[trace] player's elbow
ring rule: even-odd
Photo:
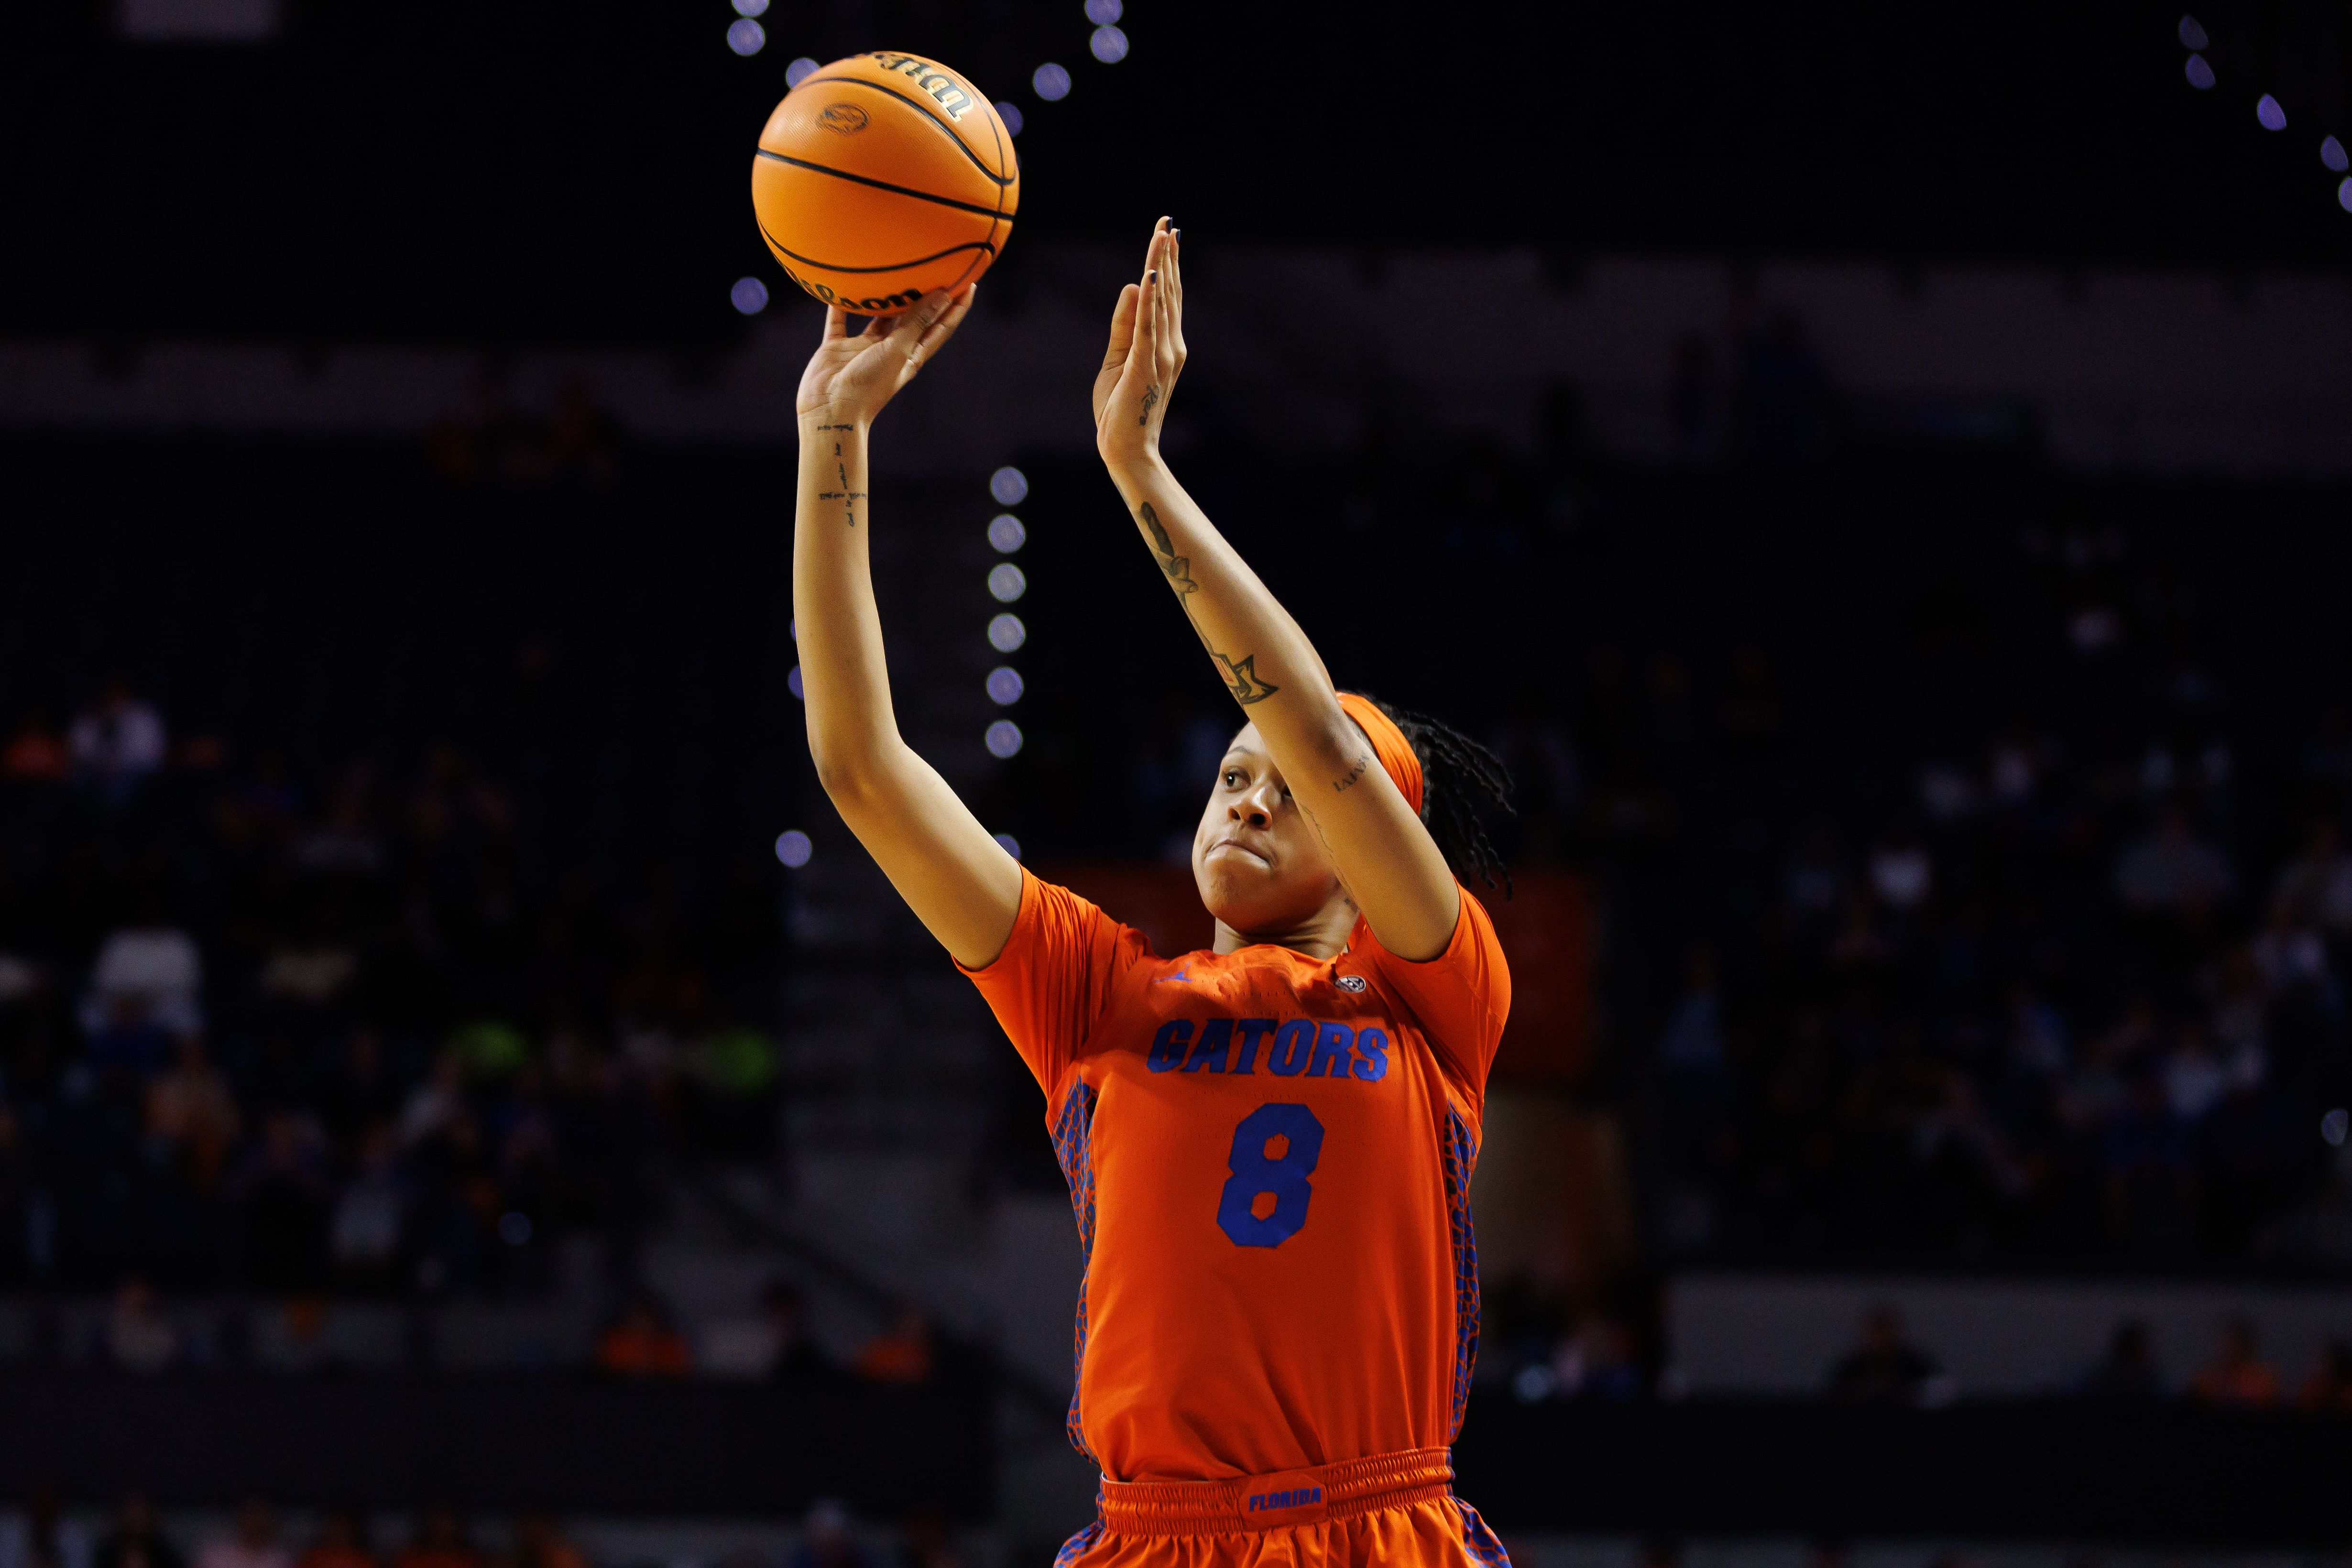
[[[887,812],[906,801],[909,789],[908,753],[891,737],[832,737],[819,742],[813,735],[812,758],[819,783],[845,821],[855,823],[861,818]]]
[[[873,757],[838,748],[814,750],[812,758],[820,786],[835,806],[845,815],[877,794],[880,768]]]

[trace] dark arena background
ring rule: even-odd
[[[1233,716],[1105,481],[1086,412],[1109,304],[1156,214],[1185,228],[1192,361],[1166,436],[1172,463],[1352,684],[1454,720],[1512,767],[1511,899],[1491,901],[1517,983],[1475,1185],[1486,1314],[1458,1484],[1535,1568],[2031,1568],[2343,1562],[2352,1522],[2352,8],[2340,0],[2160,6],[1215,5],[1163,0],[58,0],[0,21],[0,1568],[814,1568],[1041,1565],[1092,1512],[1094,1475],[1063,1438],[1079,1250],[1037,1092],[985,1009],[842,827],[808,765],[790,612],[793,387],[821,319],[764,253],[744,178],[766,112],[812,62],[889,47],[950,60],[1006,106],[1025,181],[1018,229],[956,342],[879,423],[874,549],[903,728],[1018,853],[1174,947],[1208,937],[1183,856]]]

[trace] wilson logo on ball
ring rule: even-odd
[[[914,78],[917,87],[930,96],[951,120],[960,120],[973,100],[955,78],[932,62],[910,56],[877,51],[871,57],[886,69]]]
[[[849,103],[834,103],[825,106],[816,116],[816,123],[823,128],[842,134],[855,133],[866,128],[870,119],[863,109]]]
[[[783,270],[788,278],[826,304],[838,306],[846,310],[869,314],[899,311],[918,302],[923,296],[919,288],[885,296],[855,298],[840,294],[825,284],[803,277],[786,267]]]

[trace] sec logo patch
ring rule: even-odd
[[[1336,982],[1340,988],[1352,993],[1361,993],[1367,989],[1367,982],[1362,977],[1351,975],[1337,976]]]

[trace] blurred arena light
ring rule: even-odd
[[[737,280],[730,291],[730,303],[741,314],[750,316],[761,313],[770,302],[770,294],[765,285],[760,278],[747,276]]]
[[[1025,684],[1017,670],[1009,666],[1000,665],[992,670],[986,678],[985,688],[991,699],[999,706],[1010,706],[1020,699],[1025,689]]]
[[[2324,166],[2333,172],[2344,173],[2352,169],[2352,159],[2348,159],[2345,147],[2336,136],[2330,135],[2324,138],[2320,145],[2319,156]]]
[[[787,678],[787,687],[795,699],[804,700],[802,672],[800,665],[796,664],[791,669]]]
[[[987,538],[993,548],[1001,553],[1011,553],[1019,549],[1026,542],[1026,528],[1018,517],[1009,513],[1000,513],[991,522],[987,530]]]
[[[819,68],[819,63],[807,56],[794,58],[787,67],[785,76],[788,88],[797,87],[803,80]]]
[[[727,39],[730,48],[740,57],[749,57],[758,53],[763,48],[766,39],[764,29],[759,23],[744,16],[730,25],[727,33]]]
[[[741,17],[753,18],[763,15],[769,7],[770,0],[732,0],[733,7]]]
[[[1089,48],[1094,57],[1102,63],[1117,63],[1126,57],[1129,51],[1129,41],[1123,31],[1116,26],[1105,25],[1095,29],[1089,39]]]
[[[1022,852],[1018,840],[1012,834],[1004,832],[999,832],[992,835],[994,841],[1004,849],[1006,852],[1017,861],[1021,859]]]
[[[2201,51],[2209,46],[2210,40],[2205,30],[2192,15],[2184,15],[2179,20],[2177,31],[2180,41],[2184,47],[2193,51]]]
[[[508,1211],[499,1219],[497,1228],[500,1239],[509,1246],[520,1247],[526,1245],[531,1238],[533,1227],[528,1216],[519,1211]]]
[[[2208,90],[2215,85],[2215,75],[2210,66],[2201,54],[2191,53],[2186,64],[2185,69],[2187,79],[2192,87],[2200,90]]]
[[[773,846],[776,860],[788,868],[795,869],[807,865],[813,854],[813,842],[806,833],[799,830],[787,830],[778,835]]]
[[[2340,183],[2337,188],[2337,198],[2340,205],[2347,212],[2352,212],[2352,177],[2348,177]]]
[[[2286,129],[2287,119],[2283,108],[2273,95],[2264,93],[2256,105],[2257,121],[2266,130],[2276,132]]]
[[[1037,68],[1031,78],[1033,89],[1040,99],[1049,102],[1061,100],[1070,91],[1071,80],[1068,70],[1055,63],[1048,62]]]
[[[1018,726],[1009,719],[999,719],[989,726],[984,735],[984,743],[990,754],[1001,759],[1010,758],[1020,751],[1024,743],[1024,737]]]
[[[1023,472],[1016,467],[1006,465],[999,468],[992,474],[989,483],[990,493],[1000,505],[1007,507],[1017,505],[1028,495],[1028,483]]]
[[[1008,100],[998,100],[993,106],[1010,135],[1017,137],[1024,127],[1024,119],[1017,106]]]
[[[2329,1111],[2322,1117],[2321,1136],[2331,1147],[2340,1147],[2345,1144],[2348,1133],[2352,1133],[2352,1113],[2341,1107]]]
[[[1123,16],[1123,0],[1086,0],[1085,13],[1088,20],[1099,26],[1108,26],[1119,22]]]
[[[1025,643],[1026,636],[1025,625],[1016,614],[1007,612],[999,613],[989,622],[987,635],[991,645],[1001,653],[1009,653],[1017,650]]]
[[[1009,562],[1003,562],[992,569],[987,579],[989,592],[1000,602],[1009,603],[1018,601],[1026,591],[1025,575],[1018,566]]]

